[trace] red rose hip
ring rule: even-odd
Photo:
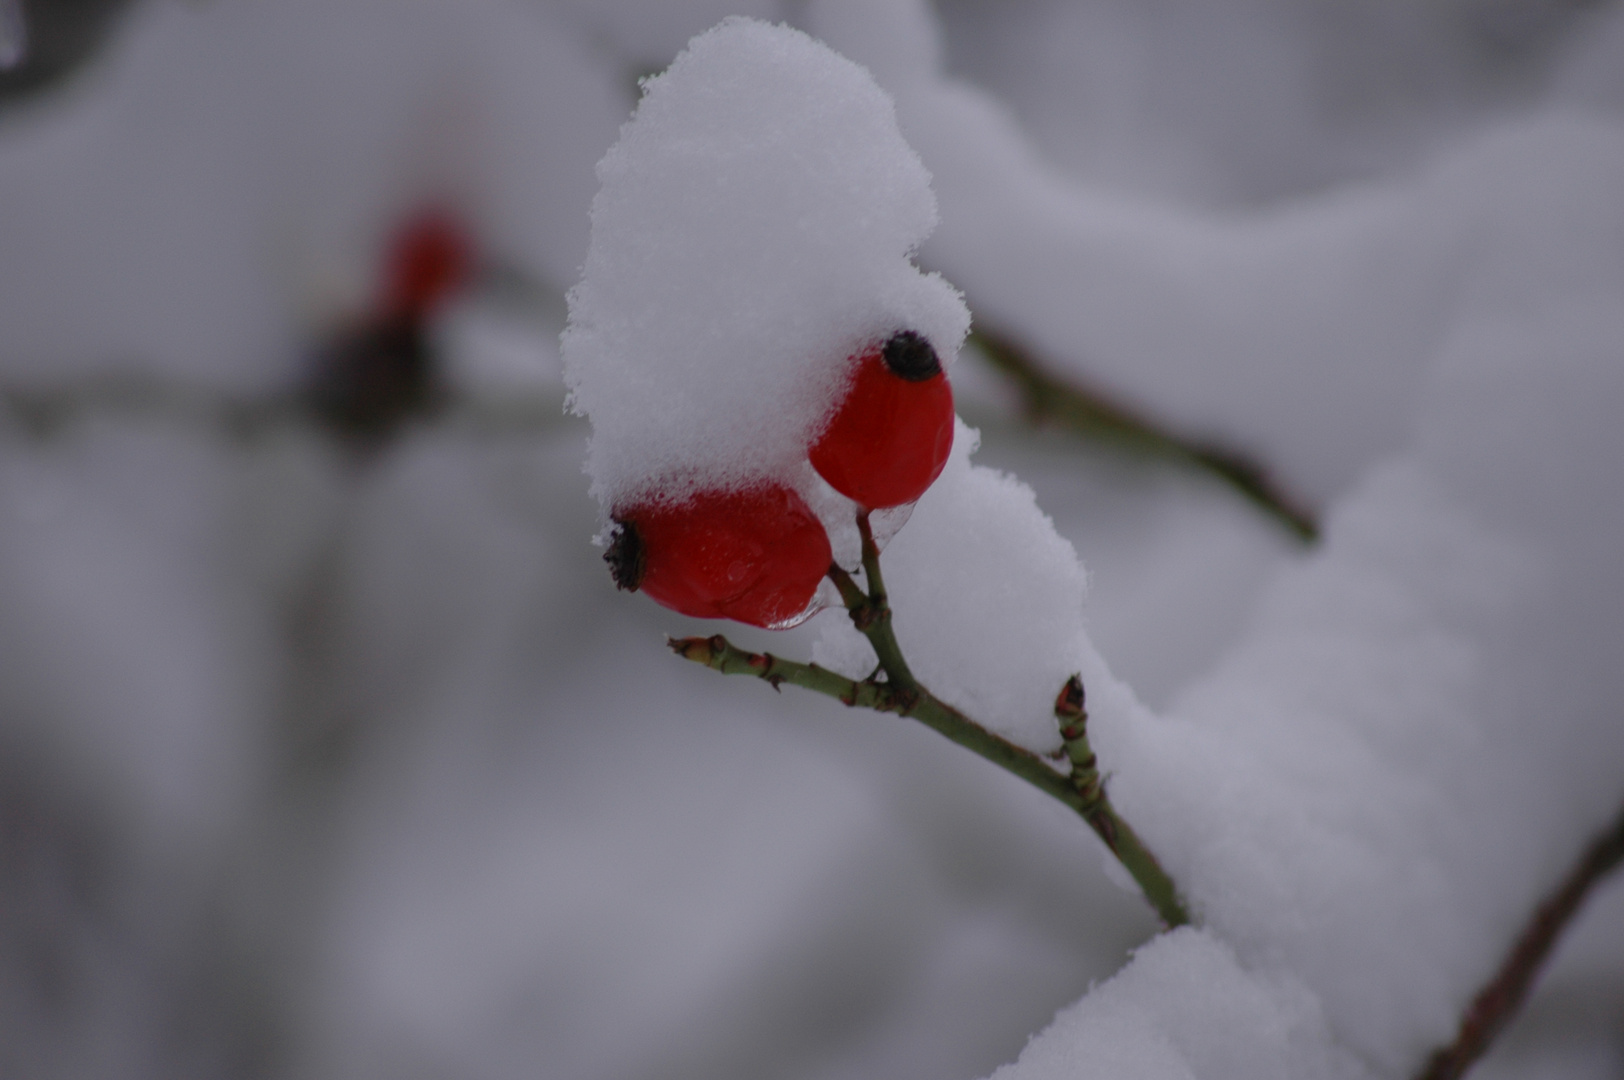
[[[856,357],[856,371],[847,392],[828,425],[809,450],[810,463],[831,486],[866,509],[880,509],[915,502],[943,470],[952,445],[954,417],[951,389],[933,347],[921,334],[902,330],[880,346]]]
[[[798,494],[780,484],[770,483],[738,491],[705,491],[679,503],[653,501],[615,512],[616,529],[605,557],[619,588],[643,592],[665,607],[695,617],[726,618],[768,628],[793,626],[808,614],[812,598],[831,564],[831,549],[823,527]]]

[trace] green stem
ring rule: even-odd
[[[1175,885],[1129,824],[1116,812],[1109,799],[1086,733],[1087,715],[1084,705],[1084,689],[1079,675],[1072,675],[1058,697],[1054,707],[1067,755],[1072,764],[1070,781],[1079,798],[1078,811],[1138,884],[1147,900],[1170,928],[1186,924],[1190,920],[1178,896]]]
[[[856,626],[870,640],[892,692],[928,703],[925,716],[908,712],[965,747],[983,755],[1052,794],[1056,773],[1036,756],[996,736],[944,704],[919,685],[907,665],[893,631],[890,609],[867,510],[856,517],[862,545],[862,563],[868,584],[867,597],[862,596],[846,574],[837,567],[831,570]],[[1054,707],[1074,766],[1067,779],[1071,795],[1063,800],[1082,816],[1140,886],[1146,898],[1170,928],[1190,922],[1172,882],[1152,854],[1111,805],[1086,738],[1086,720],[1080,676],[1071,677]],[[932,721],[938,710],[951,714],[952,724]],[[1010,751],[1018,751],[1026,757],[1011,759]],[[1012,761],[1019,761],[1020,769],[1011,768]]]
[[[1144,844],[1111,806],[1086,739],[1086,713],[1082,712],[1083,688],[1079,677],[1073,675],[1057,701],[1056,712],[1073,766],[1069,776],[1057,772],[1038,755],[991,732],[930,693],[912,675],[895,637],[877,550],[866,510],[857,517],[867,592],[838,564],[828,570],[857,629],[867,637],[879,660],[884,682],[874,676],[859,682],[818,666],[740,650],[721,635],[667,640],[678,655],[726,674],[752,675],[778,688],[785,682],[835,698],[850,707],[858,706],[914,718],[961,746],[981,756],[1067,805],[1084,819],[1129,872],[1166,925],[1172,928],[1190,922],[1173,884]]]
[[[917,692],[921,690],[903,656],[892,629],[892,619],[879,562],[878,550],[873,538],[868,511],[858,513],[857,522],[862,544],[862,563],[868,586],[866,604],[853,614],[854,625],[867,637],[887,678],[888,684],[903,692]]]
[[[721,635],[668,639],[668,645],[682,657],[729,675],[751,675],[779,688],[784,682],[823,694],[852,707],[862,707],[916,719],[956,743],[998,765],[1081,813],[1083,803],[1068,779],[1035,754],[992,733],[921,688],[904,689],[888,681],[854,680],[814,664],[804,664],[768,654],[751,653],[734,645]]]

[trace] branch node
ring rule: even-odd
[[[1189,922],[1169,878],[1108,803],[1085,736],[1086,723],[1081,678],[1073,675],[1057,700],[1056,714],[1067,736],[1065,752],[1074,762],[1071,776],[1058,773],[1041,756],[990,731],[936,697],[914,679],[895,637],[871,529],[865,512],[858,517],[868,591],[860,589],[847,571],[833,563],[828,572],[855,622],[871,643],[879,662],[875,672],[860,682],[820,667],[738,649],[724,637],[668,639],[669,646],[680,655],[726,674],[751,674],[779,690],[785,681],[833,697],[849,707],[861,705],[877,711],[910,717],[1003,768],[1070,807],[1088,822],[1140,885],[1144,895],[1169,927]]]

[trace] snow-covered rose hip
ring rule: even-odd
[[[893,335],[879,347],[865,351],[855,359],[856,369],[845,395],[828,424],[808,453],[815,470],[837,491],[870,510],[915,502],[941,473],[953,444],[954,416],[951,389],[933,346],[921,334],[904,330]]]
[[[901,137],[894,103],[867,71],[798,31],[747,20],[730,20],[693,40],[668,71],[646,81],[636,113],[601,163],[583,277],[568,294],[569,322],[560,341],[570,408],[592,420],[586,468],[604,518],[631,524],[636,534],[616,554],[622,584],[635,584],[678,610],[775,626],[800,617],[828,574],[831,542],[844,562],[857,557],[853,506],[810,474],[813,444],[825,476],[871,509],[886,509],[917,497],[940,470],[952,440],[951,396],[940,370],[963,339],[970,320],[961,295],[939,275],[923,273],[913,257],[938,220],[924,164]],[[692,491],[746,491],[765,483],[800,494],[789,516],[806,545],[767,540],[775,571],[751,590],[738,590],[712,557],[681,547],[662,552],[653,533],[678,527],[670,506]],[[882,537],[900,527],[899,513],[872,522]],[[876,373],[902,389],[871,385]],[[859,370],[868,352],[875,371]]]
[[[619,588],[643,592],[667,608],[696,617],[727,618],[767,628],[786,628],[810,614],[813,596],[831,564],[831,549],[823,527],[798,494],[781,484],[770,482],[740,490],[706,490],[680,502],[653,500],[614,512],[616,527],[606,558]]]

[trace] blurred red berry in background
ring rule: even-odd
[[[430,340],[429,327],[441,307],[468,282],[475,262],[475,247],[471,234],[449,210],[433,204],[408,216],[390,233],[383,250],[376,293],[371,308],[356,321],[336,334],[318,354],[305,392],[316,413],[332,430],[371,446],[395,432],[404,420],[431,413],[443,395],[443,376]]]
[[[380,316],[421,320],[432,316],[437,308],[467,280],[473,266],[473,243],[463,225],[443,207],[430,206],[404,221],[391,236],[384,262],[385,287],[376,311]]]

